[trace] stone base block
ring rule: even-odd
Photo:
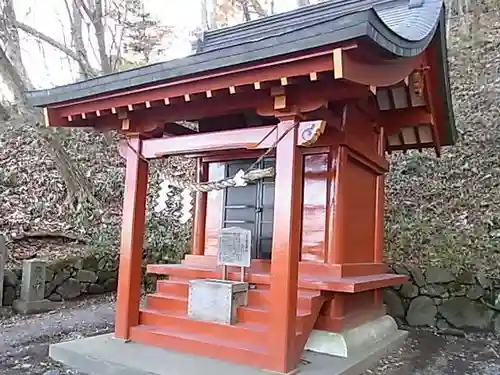
[[[394,319],[389,315],[385,315],[379,318],[352,329],[346,331],[341,333],[335,333],[317,330],[313,330],[306,344],[305,349],[315,352],[347,358],[360,352],[366,347],[374,344],[392,335],[398,331],[398,326]]]
[[[63,303],[61,302],[54,302],[46,299],[37,301],[26,301],[18,299],[13,302],[12,308],[18,313],[23,314],[35,314],[39,313],[46,312],[62,307]]]
[[[51,345],[49,352],[51,358],[81,372],[91,375],[200,375],[268,375],[272,373],[266,371],[213,359],[186,354],[121,340],[115,339],[112,334],[108,334],[78,340]],[[368,345],[361,351],[351,353],[348,358],[343,358],[309,351],[305,351],[302,357],[303,361],[296,372],[302,375],[359,375],[373,365],[390,350],[399,347],[407,336],[407,331],[396,331],[375,343]]]
[[[235,324],[237,320],[237,308],[246,305],[248,300],[248,291],[249,287],[248,283],[228,280],[206,279],[195,279],[189,281],[188,312],[188,317],[198,320],[210,321],[225,324]]]

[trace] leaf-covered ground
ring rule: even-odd
[[[500,128],[499,76],[500,62],[500,14],[492,12],[481,17],[482,33],[472,38],[471,34],[454,28],[449,45],[449,57],[454,108],[460,134],[457,146],[445,149],[441,158],[437,159],[432,152],[400,154],[392,157],[392,169],[388,177],[386,235],[387,257],[390,262],[407,261],[424,264],[479,268],[490,274],[499,273],[500,247]],[[83,205],[72,211],[63,205],[66,195],[65,186],[41,141],[30,128],[30,124],[10,122],[0,124],[0,233],[7,235],[12,265],[27,257],[34,256],[59,257],[66,253],[74,254],[85,247],[66,241],[11,240],[23,233],[37,231],[62,232],[82,239],[88,247],[113,254],[117,248],[122,200],[124,164],[117,153],[116,138],[110,146],[102,135],[87,131],[68,131],[64,139],[65,148],[91,182],[95,195],[102,205],[100,211]],[[148,255],[159,261],[175,261],[186,247],[189,229],[180,225],[172,216],[179,203],[172,202],[168,212],[161,216],[150,214],[148,218],[148,234],[146,239]],[[158,187],[158,178],[164,168],[185,177],[192,176],[192,164],[181,158],[174,158],[152,165],[149,204],[153,204]]]

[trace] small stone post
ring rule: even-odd
[[[4,306],[3,305],[3,298],[4,282],[5,266],[7,259],[7,251],[5,245],[5,240],[4,236],[0,234],[0,307]]]
[[[39,313],[49,311],[61,305],[61,303],[54,302],[44,299],[46,275],[46,262],[35,259],[30,260],[24,260],[23,265],[20,298],[14,301],[13,306],[14,310],[22,314],[26,314]]]

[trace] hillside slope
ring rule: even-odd
[[[460,135],[456,146],[445,149],[441,158],[437,159],[429,152],[420,154],[416,152],[394,156],[388,181],[386,220],[386,239],[388,260],[397,262],[406,261],[423,264],[433,263],[448,266],[464,266],[475,269],[479,268],[491,273],[497,273],[500,259],[500,104],[500,54],[500,20],[498,11],[481,15],[481,33],[472,40],[470,35],[461,34],[457,28],[452,31],[449,43],[449,59],[454,110]]]

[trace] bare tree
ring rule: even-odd
[[[207,0],[201,0],[202,24],[203,29],[215,29],[227,26],[231,20],[242,18],[245,23],[255,18],[260,18],[269,15],[262,3],[262,1],[256,0],[212,0],[211,4],[212,8],[210,12],[208,12],[208,7]],[[272,9],[274,12],[274,1],[272,1]],[[211,17],[207,17],[209,13]]]
[[[200,6],[202,23],[202,30],[206,30],[210,29],[210,24],[208,15],[207,0],[201,0]]]
[[[113,8],[105,8],[104,0],[90,0],[86,3],[82,0],[65,0],[66,7],[71,27],[71,46],[66,45],[46,35],[30,26],[18,21],[14,9],[14,0],[0,0],[0,70],[0,76],[16,99],[19,114],[25,117],[26,121],[35,123],[34,128],[37,133],[45,142],[48,151],[52,156],[67,188],[67,200],[73,204],[78,202],[87,201],[97,206],[99,204],[93,195],[91,185],[70,158],[62,146],[60,131],[41,126],[43,122],[43,117],[40,111],[28,107],[25,92],[35,89],[27,73],[21,57],[21,48],[19,30],[59,50],[78,64],[82,78],[88,78],[103,73],[109,73],[113,71],[113,61],[107,47],[105,36],[106,18],[127,19],[122,13],[137,10],[142,0],[125,0],[113,2]],[[139,20],[131,21],[118,33],[110,35],[117,38],[111,48],[119,51],[113,58],[121,60],[121,54],[125,49],[125,40],[130,44],[132,53],[139,54],[143,59],[142,63],[146,63],[154,49],[159,45],[164,34],[160,32],[150,34],[145,31],[150,27],[154,27],[158,24],[149,19],[147,14],[142,14]],[[100,65],[97,69],[92,67],[89,61],[89,50],[93,52],[92,45],[86,44],[83,39],[84,15],[90,20],[90,25],[94,30],[97,43],[97,54]],[[108,7],[110,2],[105,2]]]

